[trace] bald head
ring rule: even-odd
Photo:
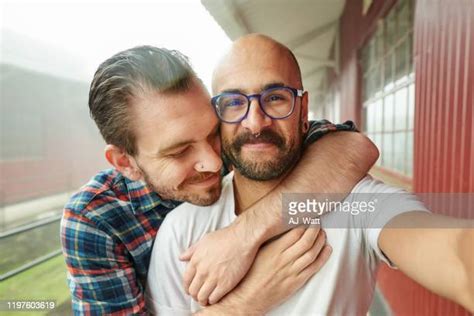
[[[241,37],[234,41],[229,50],[220,61],[214,71],[212,83],[213,93],[218,93],[220,84],[223,80],[225,76],[231,76],[243,67],[253,66],[256,73],[263,68],[272,68],[276,71],[280,70],[291,77],[292,83],[287,83],[298,88],[302,88],[302,82],[300,69],[297,61],[294,55],[289,48],[269,37],[261,34],[250,34]]]

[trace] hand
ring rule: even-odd
[[[331,247],[326,244],[326,233],[318,228],[297,228],[288,232],[278,239],[264,246],[259,252],[249,272],[238,286],[217,304],[201,310],[198,314],[209,315],[235,314],[250,315],[263,315],[292,295],[308,281],[327,261],[332,251]]]
[[[202,305],[213,304],[217,302],[240,282],[248,271],[253,262],[260,245],[258,241],[245,231],[240,229],[243,225],[232,225],[223,229],[207,234],[198,242],[192,246],[180,256],[180,260],[185,261],[189,261],[184,274],[184,288],[186,292]]]

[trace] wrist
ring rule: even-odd
[[[238,216],[236,220],[232,223],[230,227],[234,232],[237,237],[242,241],[242,244],[246,245],[251,249],[257,251],[263,243],[277,234],[274,232],[276,229],[274,221],[268,219],[266,222],[263,218],[256,216],[251,216],[253,210],[249,209],[249,210]]]
[[[207,307],[201,310],[194,315],[211,316],[231,315],[234,316],[262,316],[266,314],[263,309],[258,307],[253,304],[252,300],[246,299],[240,296],[237,291],[230,293],[224,298],[219,302],[213,305]]]

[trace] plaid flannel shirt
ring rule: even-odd
[[[61,226],[61,243],[68,270],[68,281],[72,296],[73,313],[79,315],[97,315],[112,314],[117,315],[146,314],[144,292],[147,273],[153,242],[159,228],[167,213],[176,207],[181,202],[161,200],[155,192],[151,191],[141,182],[135,182],[128,179],[114,169],[109,169],[99,173],[77,192],[65,206]],[[342,130],[355,131],[355,125],[350,121],[335,125],[325,120],[311,122],[310,128],[305,140],[305,145],[316,141],[328,132]]]

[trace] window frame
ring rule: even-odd
[[[381,151],[381,156],[377,162],[375,169],[391,178],[397,178],[410,187],[413,177],[413,167],[414,161],[413,152],[414,116],[410,110],[414,110],[414,104],[411,106],[411,99],[414,103],[414,87],[415,81],[413,57],[413,31],[414,1],[408,0],[399,0],[377,24],[376,28],[359,52],[361,69],[361,95],[362,129],[376,144]],[[396,129],[397,107],[396,98],[404,88],[406,90],[405,95],[404,110],[406,122],[403,129]],[[394,138],[404,132],[403,159],[403,163],[399,169],[395,140]],[[390,124],[392,128],[388,130],[386,124],[386,101],[391,95],[393,104]],[[387,152],[384,139],[387,135],[391,135],[391,149]],[[377,114],[382,110],[381,122],[377,122]],[[392,80],[386,80],[387,73]],[[390,64],[390,72],[385,68]],[[404,66],[401,72],[399,65]],[[380,131],[376,128],[381,124]],[[410,143],[409,137],[413,137]],[[388,33],[393,30],[393,34]],[[398,60],[402,57],[403,61]]]

